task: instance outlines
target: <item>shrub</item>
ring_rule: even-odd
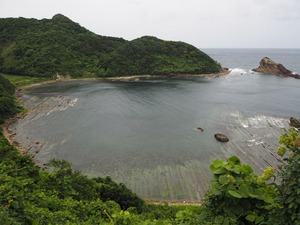
[[[241,224],[262,224],[268,221],[271,210],[278,207],[278,204],[274,201],[278,194],[274,184],[268,184],[264,182],[274,176],[274,169],[268,167],[261,177],[254,174],[252,168],[249,166],[241,163],[238,157],[234,156],[225,161],[216,160],[211,164],[210,168],[213,174],[213,180],[211,185],[211,189],[208,193],[204,202],[205,210],[200,214],[204,224]]]

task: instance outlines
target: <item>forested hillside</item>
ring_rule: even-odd
[[[0,19],[0,72],[12,74],[35,76],[46,76],[50,77],[57,74],[69,74],[74,77],[83,76],[112,76],[129,75],[152,74],[181,74],[218,73],[221,69],[220,65],[204,53],[192,46],[182,42],[163,41],[153,37],[144,37],[131,41],[127,41],[121,38],[107,37],[94,34],[61,14],[57,14],[51,19],[41,19],[43,20],[20,18],[4,18]]]
[[[129,42],[127,42],[111,53],[106,65],[107,74],[112,76],[115,75],[146,74],[159,74],[157,75],[166,74],[203,74],[220,72],[220,65],[218,64],[207,55],[193,46],[182,42],[164,41],[154,37],[149,36],[145,36]]]

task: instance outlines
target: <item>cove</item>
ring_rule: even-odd
[[[214,159],[224,159],[236,154],[245,163],[249,164],[259,175],[266,166],[282,164],[276,154],[277,142],[283,128],[289,128],[288,120],[291,115],[299,116],[300,106],[298,99],[291,96],[297,96],[300,84],[292,79],[283,79],[278,77],[261,75],[233,70],[230,75],[213,79],[200,77],[180,79],[143,79],[127,81],[72,81],[38,86],[25,90],[22,99],[30,114],[9,127],[11,133],[15,133],[15,140],[31,153],[40,165],[53,158],[69,160],[74,168],[90,176],[111,176],[115,181],[123,183],[139,195],[147,199],[175,201],[199,201],[208,188],[211,177],[209,166]],[[225,133],[231,141],[225,143],[218,143],[214,137],[214,133]],[[198,127],[204,128],[203,132],[196,131]]]

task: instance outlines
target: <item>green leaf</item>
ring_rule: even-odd
[[[210,168],[213,174],[223,174],[225,172],[223,168],[224,166],[224,162],[221,160],[215,160],[210,166]]]
[[[217,182],[213,182],[212,185],[212,193],[215,195],[221,195],[222,193],[219,188],[220,186]]]
[[[253,169],[248,165],[242,165],[241,167],[240,165],[240,170],[243,174],[248,175],[252,173],[253,173]]]
[[[38,225],[40,220],[41,219],[33,219],[31,222],[32,225]]]
[[[222,216],[217,216],[214,221],[216,224],[222,224],[223,220],[224,222],[224,217]]]
[[[286,203],[292,203],[290,202],[294,201],[294,198],[295,197],[291,196],[287,198]]]
[[[220,160],[215,160],[212,164],[212,166],[216,167],[214,168],[219,168],[223,166],[224,165],[224,161]]]
[[[236,165],[240,164],[240,160],[237,156],[233,156],[228,159],[228,163],[233,164],[231,165]]]
[[[220,184],[225,185],[229,183],[230,181],[228,177],[226,176],[228,175],[221,175],[218,180],[219,180]]]
[[[11,205],[12,205],[13,208],[18,209],[19,207],[19,202],[17,201],[13,201]]]
[[[246,219],[251,222],[254,222],[256,218],[256,215],[254,214],[250,214],[246,216]]]
[[[268,203],[273,204],[274,202],[274,200],[271,196],[267,195],[263,197],[263,200]]]
[[[224,220],[222,225],[229,225],[230,224],[229,220],[230,219],[226,217]]]
[[[232,196],[237,198],[241,198],[244,197],[235,191],[231,190],[229,190],[228,193]]]
[[[257,217],[256,216],[255,223],[257,224],[262,223],[260,222],[264,221],[264,217],[265,216],[261,215]]]
[[[239,188],[239,193],[244,197],[249,197],[249,193],[248,186],[246,184],[242,184]]]
[[[294,202],[293,202],[289,204],[288,208],[293,208],[295,204]]]

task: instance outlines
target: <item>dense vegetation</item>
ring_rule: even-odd
[[[144,37],[131,41],[127,41],[121,38],[107,37],[94,34],[66,17],[59,14],[50,19],[46,19],[4,18],[0,19],[0,72],[11,74],[27,75],[32,76],[46,76],[51,77],[57,74],[69,74],[73,77],[80,76],[112,76],[146,74],[203,74],[220,72],[221,68],[219,64],[198,49],[185,43],[179,42],[163,41],[153,37]]]
[[[300,225],[300,134],[298,130],[292,128],[280,137],[279,141],[281,145],[277,152],[286,163],[276,170],[269,166],[261,176],[256,176],[250,166],[241,163],[235,155],[227,160],[215,160],[210,168],[214,176],[212,182],[211,187],[204,200],[202,206],[175,206],[147,204],[143,200],[133,193],[123,184],[117,184],[108,177],[104,178],[89,178],[76,171],[72,170],[70,163],[63,161],[53,160],[47,165],[48,169],[40,168],[36,166],[30,156],[19,153],[4,137],[0,128],[0,224],[82,224],[146,224],[161,225],[165,224],[244,225],[260,224],[275,225]],[[5,79],[0,76],[1,92],[5,94],[9,101],[0,101],[0,109],[4,109],[8,102],[12,108],[2,112],[3,118],[7,118],[15,114],[19,109],[13,96],[14,87]]]
[[[2,76],[0,74],[0,125],[6,119],[20,111],[20,107],[17,104],[16,100],[13,96],[13,95],[15,91],[15,87],[6,79]]]
[[[209,56],[190,45],[180,42],[166,41],[160,40],[154,37],[145,36],[126,43],[113,52],[104,64],[107,69],[107,75],[113,76],[114,75],[145,74],[190,74],[200,74],[215,73],[220,71],[220,66],[212,60]]]

